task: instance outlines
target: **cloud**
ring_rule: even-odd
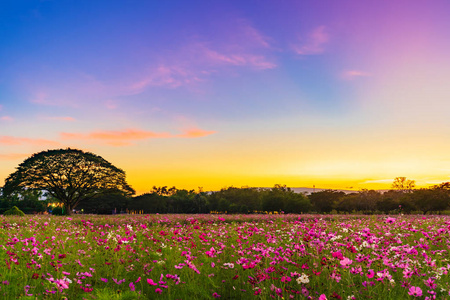
[[[19,160],[27,158],[29,155],[30,154],[13,153],[9,154],[0,154],[0,160]]]
[[[202,50],[204,56],[208,59],[210,63],[227,65],[240,66],[246,66],[261,70],[268,69],[272,69],[278,66],[274,63],[269,61],[265,56],[261,55],[246,53],[221,53],[217,51],[210,49],[204,46]]]
[[[48,120],[58,121],[71,122],[76,121],[76,119],[72,117],[66,116],[57,116],[53,117],[43,117],[43,119]]]
[[[329,40],[329,35],[326,31],[326,26],[321,26],[314,29],[310,34],[308,38],[305,43],[298,45],[294,46],[293,49],[297,54],[302,55],[314,55],[323,53],[325,49],[325,45]]]
[[[202,37],[197,37],[188,41],[184,45],[161,58],[158,62],[154,62],[143,75],[127,85],[125,89],[128,92],[134,94],[140,93],[150,87],[161,87],[174,89],[175,88],[193,86],[208,79],[213,74],[227,73],[230,66],[239,69],[249,68],[255,70],[264,70],[276,68],[277,64],[269,57],[273,51],[269,42],[270,39],[262,34],[245,20],[237,20],[237,22],[222,35],[220,40],[202,39]],[[231,30],[234,34],[228,34]]]
[[[0,144],[3,145],[11,146],[20,145],[35,145],[39,146],[48,145],[55,146],[59,145],[59,143],[54,141],[43,139],[25,138],[21,137],[5,136],[0,136]]]
[[[179,87],[183,85],[188,85],[197,82],[201,81],[196,71],[192,68],[186,68],[180,65],[170,65],[162,64],[157,67],[151,69],[148,75],[133,83],[128,86],[128,90],[133,93],[140,93],[145,89],[150,86],[162,87],[175,88]]]
[[[372,75],[370,73],[358,70],[348,70],[343,72],[342,72],[341,76],[343,77],[341,78],[348,80],[352,80],[359,77],[367,77]]]
[[[105,107],[110,110],[113,110],[118,108],[118,104],[113,100],[109,99],[104,102]]]
[[[239,22],[241,26],[239,27],[241,27],[239,31],[242,35],[244,41],[248,42],[256,46],[267,48],[271,47],[270,43],[269,42],[269,38],[264,35],[260,32],[254,27],[245,20],[241,20],[241,22]]]
[[[10,116],[2,116],[1,118],[0,116],[0,120],[3,121],[13,121],[14,119]]]
[[[88,133],[70,133],[64,132],[60,134],[60,137],[65,140],[88,140],[103,143],[114,146],[122,146],[133,145],[132,141],[163,138],[194,138],[203,137],[215,133],[215,131],[208,131],[196,128],[193,128],[186,130],[181,134],[176,135],[166,132],[156,132],[137,129],[127,129],[116,131],[95,131]]]
[[[192,128],[192,129],[185,130],[183,134],[176,135],[176,137],[189,138],[195,138],[207,136],[213,134],[217,132],[215,131],[208,131],[201,129],[196,128]]]

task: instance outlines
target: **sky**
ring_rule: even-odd
[[[450,32],[450,1],[356,1],[301,1],[253,0],[243,1],[115,1],[31,1],[1,0],[0,5],[0,186],[22,161],[34,153],[50,149],[75,148],[96,153],[126,172],[128,183],[140,194],[150,191],[153,186],[175,186],[179,188],[213,190],[231,186],[271,187],[276,183],[292,187],[311,187],[337,189],[384,189],[390,187],[395,177],[402,176],[415,181],[419,188],[450,181]]]

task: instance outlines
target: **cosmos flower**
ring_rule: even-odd
[[[408,294],[415,297],[421,297],[422,295],[422,291],[420,287],[411,286],[409,289],[409,290]]]

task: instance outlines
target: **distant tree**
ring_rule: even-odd
[[[393,184],[392,182],[392,187],[395,191],[396,190],[403,192],[411,192],[413,188],[414,190],[415,185],[415,181],[406,179],[406,177],[396,177],[394,180]]]
[[[101,157],[92,153],[70,148],[44,151],[34,154],[28,158],[17,167],[17,170],[6,179],[3,191],[6,196],[18,192],[25,190],[40,190],[48,192],[51,196],[59,200],[66,208],[69,215],[72,211],[81,201],[109,193],[121,193],[125,195],[129,195],[134,194],[134,190],[126,183],[124,171],[116,167]]]
[[[335,204],[335,209],[339,212],[350,212],[363,210],[361,208],[362,204],[360,196],[358,193],[352,193],[350,194],[344,195],[338,199],[338,200]]]
[[[308,196],[315,211],[320,212],[328,213],[330,212],[335,208],[341,197],[345,196],[345,192],[340,192],[333,190],[327,190],[323,191],[312,193]]]
[[[435,188],[431,189],[423,189],[415,190],[412,195],[412,199],[415,206],[425,214],[432,211],[442,211],[448,208],[450,203],[450,195],[446,189],[440,188]]]
[[[403,196],[404,194],[400,191],[391,190],[383,193],[382,197],[379,200],[376,205],[377,210],[381,211],[387,214],[388,213],[397,209],[401,208],[400,200]]]
[[[115,212],[119,213],[126,210],[130,201],[130,197],[121,193],[110,193],[101,195],[91,198],[83,200],[78,204],[77,209],[83,209],[83,213],[107,214],[111,214]]]
[[[256,188],[244,187],[240,188],[234,187],[227,187],[229,188],[224,188],[219,191],[214,192],[207,196],[209,208],[212,211],[217,211],[235,213],[246,213],[256,211],[261,209],[261,191]]]
[[[363,189],[359,193],[358,192],[360,201],[359,199],[360,204],[359,209],[366,212],[371,212],[375,211],[377,207],[377,203],[379,202],[382,197],[382,195],[379,191]]]
[[[152,191],[151,189],[150,193],[154,193],[159,195],[162,196],[170,196],[176,193],[177,192],[177,188],[173,186],[174,187],[168,188],[167,186],[159,187],[153,186]]]
[[[272,189],[262,192],[262,207],[264,211],[283,211],[287,213],[295,213],[308,212],[311,208],[311,204],[309,200],[305,195],[300,193],[296,193],[285,185],[276,184]]]
[[[167,196],[162,196],[155,193],[146,193],[135,197],[131,199],[128,205],[129,210],[137,211],[141,211],[141,210],[145,213],[168,213],[168,207]]]

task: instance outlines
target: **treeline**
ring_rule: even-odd
[[[220,213],[261,213],[268,212],[301,213],[360,213],[364,214],[415,213],[440,213],[450,209],[450,183],[446,182],[426,189],[407,189],[401,188],[384,192],[372,190],[364,190],[352,193],[346,193],[334,190],[326,190],[312,193],[308,195],[296,193],[290,188],[283,185],[276,185],[272,188],[232,187],[224,188],[219,191],[211,192],[188,190],[164,187],[154,187],[150,192],[134,197],[128,197],[118,194],[109,194],[86,200],[80,203],[75,209],[84,213],[106,214],[121,213],[186,213],[190,214],[215,212]],[[25,191],[19,195],[7,198],[0,196],[0,214],[14,206],[16,206],[26,213],[38,213],[54,209],[60,213],[60,209],[52,208],[51,204],[56,202],[37,191]]]
[[[77,208],[87,213],[108,214],[113,212],[158,213],[260,213],[268,212],[301,213],[360,213],[364,214],[417,213],[440,213],[450,209],[450,183],[445,183],[426,189],[399,189],[383,192],[372,190],[364,190],[352,193],[346,193],[334,190],[326,190],[312,193],[308,195],[297,193],[285,185],[276,185],[272,188],[234,187],[223,188],[219,191],[211,192],[188,190],[164,187],[153,187],[153,190],[142,195],[130,198],[118,195],[104,196],[81,203]]]

